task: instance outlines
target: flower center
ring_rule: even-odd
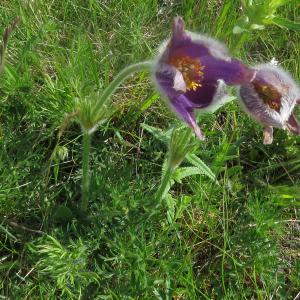
[[[203,71],[205,67],[202,65],[200,59],[195,59],[191,57],[187,56],[177,56],[171,58],[168,63],[173,66],[181,72],[186,85],[186,89],[195,91],[197,88],[202,86],[200,82],[202,81],[204,76],[204,72]]]
[[[276,88],[270,85],[264,85],[257,83],[254,82],[254,87],[256,91],[265,104],[269,106],[270,108],[275,110],[278,112],[280,111],[281,107],[281,95]]]

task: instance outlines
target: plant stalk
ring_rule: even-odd
[[[93,109],[95,114],[99,111],[114,92],[119,85],[130,75],[135,72],[146,70],[151,70],[153,66],[153,61],[145,61],[143,62],[137,63],[129,66],[125,68],[120,72],[103,92],[99,99],[96,103]],[[90,158],[91,136],[91,132],[90,134],[87,128],[83,128],[83,155],[82,160],[83,158],[82,165],[82,188],[81,211],[86,212],[90,195],[90,167],[89,162]]]
[[[153,61],[145,61],[139,63],[133,64],[125,68],[121,71],[120,72],[109,85],[103,92],[99,99],[95,105],[94,109],[95,113],[99,110],[100,110],[102,106],[110,97],[114,92],[119,85],[130,75],[133,73],[145,70],[151,70],[153,67]]]
[[[84,213],[87,209],[90,193],[89,194],[90,180],[90,159],[91,139],[91,134],[86,131],[84,131],[83,136],[83,147],[82,168],[82,190],[81,209]]]
[[[166,191],[166,189],[171,179],[172,174],[173,176],[174,169],[169,160],[168,165],[166,172],[163,175],[159,189],[158,189],[156,194],[156,198],[160,201],[164,198]]]

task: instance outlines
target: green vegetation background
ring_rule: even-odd
[[[0,8],[2,30],[18,14],[22,20],[9,43],[8,62],[0,84],[0,298],[7,299],[275,299],[295,299],[300,288],[300,225],[299,210],[300,138],[276,129],[273,146],[262,146],[262,128],[247,117],[235,102],[228,104],[213,115],[201,117],[200,122],[208,139],[201,146],[198,154],[218,177],[219,186],[204,176],[196,175],[176,184],[171,190],[172,198],[166,205],[157,207],[152,197],[159,184],[162,164],[167,150],[166,146],[142,128],[142,123],[166,130],[177,122],[151,85],[148,74],[140,74],[129,78],[113,98],[117,110],[108,123],[100,127],[94,135],[92,147],[92,191],[88,220],[80,222],[75,208],[80,198],[81,160],[81,131],[78,125],[72,124],[58,141],[57,133],[65,114],[72,111],[76,98],[83,99],[96,90],[102,90],[121,69],[128,64],[153,57],[160,42],[169,36],[172,18],[177,15],[183,16],[189,30],[211,34],[233,47],[232,29],[240,15],[239,1],[202,0],[198,1],[119,0],[101,1],[92,0],[20,1],[1,1]],[[300,73],[300,34],[273,26],[253,34],[239,54],[240,58],[251,64],[269,61],[274,57],[299,81]],[[296,0],[281,10],[279,15],[300,21],[299,5]]]

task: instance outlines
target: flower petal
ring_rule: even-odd
[[[268,126],[264,128],[263,135],[264,135],[263,144],[268,145],[268,144],[272,144],[273,140],[273,127],[269,126]]]
[[[284,124],[280,115],[278,112],[272,109],[263,102],[255,90],[253,84],[249,83],[251,84],[246,84],[241,86],[239,90],[240,99],[242,100],[240,103],[247,113],[261,123],[270,126],[279,128],[283,128]]]
[[[169,51],[172,55],[178,56],[182,55],[188,55],[193,58],[198,57],[204,55],[211,55],[216,58],[226,60],[230,59],[228,54],[228,50],[225,45],[216,40],[209,37],[184,30],[184,20],[180,17],[176,17],[173,22],[172,31],[172,35],[168,45]]]
[[[195,44],[198,44],[207,49],[210,55],[214,56],[215,58],[220,59],[226,61],[230,61],[230,57],[228,49],[224,44],[217,40],[207,36],[200,34],[192,32],[187,31],[188,35],[191,36],[192,39]]]
[[[287,125],[287,129],[291,132],[297,135],[300,135],[300,126],[299,122],[294,115],[295,114],[291,114],[286,124]]]
[[[173,88],[177,91],[187,92],[186,91],[187,89],[186,84],[183,77],[182,73],[180,71],[176,70],[176,72],[174,78]]]
[[[177,96],[180,92],[180,87],[183,88],[183,83],[180,83],[180,76],[175,68],[171,66],[164,63],[158,63],[156,67],[155,73],[153,75],[153,81],[164,96],[170,99],[171,98]],[[177,73],[177,77],[176,79],[176,75]]]
[[[184,30],[184,23],[181,17],[176,17],[173,24],[172,36],[168,45],[165,50],[165,51],[160,60],[166,63],[173,60],[174,58],[183,57],[189,57],[193,59],[199,59],[204,68],[205,78],[209,80],[213,79],[213,81],[220,79],[224,80],[227,84],[234,85],[238,85],[242,83],[252,81],[256,71],[248,68],[238,60],[230,58],[227,48],[221,43],[214,39],[193,33]]]
[[[204,140],[206,138],[205,137],[197,123],[195,119],[194,113],[194,109],[193,105],[191,105],[190,101],[182,94],[181,94],[176,97],[171,99],[170,103],[172,107],[180,118],[184,120],[194,131],[197,136],[200,140]]]
[[[176,74],[176,70],[173,68],[165,64],[159,64],[158,68],[155,74],[155,78],[154,82],[156,82],[158,87],[163,95],[168,99],[168,103],[178,116],[186,122],[194,131],[197,136],[200,140],[204,140],[204,136],[196,122],[194,114],[195,104],[188,99],[183,93],[174,89]]]
[[[209,80],[213,80],[222,79],[226,84],[231,85],[239,85],[245,83],[251,82],[255,76],[256,71],[247,67],[242,63],[238,60],[234,59],[227,61],[217,59],[211,56],[201,56],[201,62],[204,67],[204,79]]]
[[[206,81],[206,80],[202,82],[202,87],[199,88],[195,90],[190,90],[185,93],[186,97],[194,104],[194,107],[200,109],[208,107],[212,102],[217,89],[218,85],[216,81]]]
[[[160,64],[155,74],[155,79],[154,79],[163,95],[165,95],[169,100],[176,97],[180,94],[184,94],[189,101],[191,107],[199,109],[209,108],[208,107],[213,104],[215,105],[221,97],[223,97],[225,93],[225,86],[224,81],[204,81],[201,88],[194,90],[190,90],[186,91],[186,86],[183,80],[182,74],[174,68],[166,64]],[[220,89],[220,82],[222,82],[222,89]]]
[[[173,43],[175,45],[181,45],[181,43],[189,41],[191,41],[191,39],[186,33],[184,29],[184,22],[182,18],[178,16],[174,19],[172,26],[172,34],[171,43]]]
[[[207,54],[208,52],[207,48],[202,45],[193,43],[192,40],[191,36],[184,30],[184,22],[182,18],[180,17],[176,17],[173,22],[172,31],[172,35],[166,50],[168,54],[177,55],[175,56],[182,54],[180,53],[192,54],[189,56],[193,57],[197,57],[202,54]],[[167,57],[168,60],[171,57]]]
[[[229,96],[227,92],[227,86],[223,80],[218,80],[216,89],[215,93],[211,102],[207,107],[202,109],[201,111],[203,112],[207,112],[212,113],[219,109],[220,107],[229,102],[235,99],[237,99],[233,96]]]

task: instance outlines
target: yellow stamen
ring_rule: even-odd
[[[281,108],[281,95],[279,91],[273,86],[269,85],[262,85],[258,83],[254,83],[254,87],[256,91],[259,95],[265,104],[267,104],[270,108],[279,112]]]
[[[205,67],[202,65],[200,59],[196,59],[188,56],[177,56],[171,58],[168,63],[173,66],[181,72],[186,85],[186,89],[189,91],[190,90],[196,91],[197,89],[198,88],[202,86],[200,82],[202,81],[204,77],[204,73],[203,71]]]

